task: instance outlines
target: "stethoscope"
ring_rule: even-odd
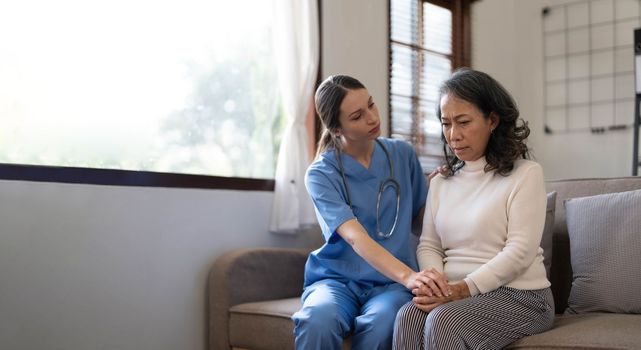
[[[380,183],[377,197],[376,210],[376,231],[378,236],[384,239],[391,237],[397,224],[400,206],[400,184],[394,179],[394,170],[393,161],[389,154],[389,152],[380,140],[376,139],[375,141],[381,146],[387,158],[390,172],[390,177],[384,180]],[[380,204],[382,195],[387,187],[392,187],[395,189],[396,197],[396,209],[394,221],[391,229],[388,234],[383,233],[380,228]],[[337,147],[336,152],[336,159],[337,157],[340,172],[345,189],[348,204],[353,213],[354,210],[352,204],[349,190],[339,149]]]

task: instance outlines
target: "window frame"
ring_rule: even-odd
[[[452,52],[449,57],[453,71],[459,68],[471,66],[471,25],[470,12],[471,4],[478,0],[419,0],[419,8],[424,3],[428,3],[448,9],[452,12]],[[388,134],[392,136],[392,88],[391,84],[392,70],[392,43],[408,46],[405,44],[392,39],[392,31],[391,0],[388,0],[388,110],[390,110],[388,128]],[[423,137],[415,132],[417,126],[420,122],[419,117],[416,112],[419,108],[412,108],[415,112],[413,116],[413,124],[410,137],[414,143],[420,142]],[[416,73],[419,79],[415,79],[414,83],[420,85],[421,81],[420,77],[421,73],[422,65],[419,64]],[[421,152],[419,148],[414,145],[418,155],[419,156],[435,157],[435,155]],[[417,24],[419,33],[422,32],[423,17],[421,15]],[[412,104],[417,106],[419,102],[418,97],[412,96]],[[416,49],[415,45],[409,45]],[[424,49],[422,46],[417,49]]]
[[[96,168],[17,164],[0,163],[0,180],[6,180],[44,182],[79,184],[123,186],[158,187],[181,188],[218,189],[249,191],[274,191],[275,179],[268,179],[187,174]],[[320,84],[321,78],[322,56],[322,0],[317,0],[318,8],[319,60],[316,87]],[[310,142],[310,149],[318,142],[320,128],[317,117],[315,122],[308,126],[314,129],[308,131],[315,136],[314,142]]]
[[[274,180],[268,179],[256,179],[187,174],[167,173],[156,172],[93,168],[33,165],[11,164],[1,163],[0,168],[0,180],[9,180],[79,184],[125,186],[158,187],[185,188],[220,189],[262,191],[274,191]]]

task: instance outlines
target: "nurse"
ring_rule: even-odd
[[[306,265],[302,308],[293,315],[296,349],[341,349],[343,339],[350,336],[353,349],[388,349],[392,347],[393,326],[398,309],[413,298],[410,290],[426,285],[438,295],[448,295],[450,291],[445,278],[431,270],[417,272],[415,245],[411,237],[412,221],[421,215],[425,202],[427,190],[426,180],[413,148],[403,141],[381,138],[380,118],[377,106],[366,88],[356,79],[342,74],[328,77],[319,87],[315,96],[316,109],[324,128],[319,145],[315,162],[307,169],[306,186],[313,201],[325,241],[323,246],[309,255]]]

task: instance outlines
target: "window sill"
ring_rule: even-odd
[[[224,189],[231,190],[256,191],[274,191],[274,180],[266,179],[235,178],[214,176],[183,174],[107,169],[82,168],[8,164],[0,164],[0,180],[12,180],[87,184],[121,186],[162,187],[179,188]]]

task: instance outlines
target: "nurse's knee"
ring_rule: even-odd
[[[392,333],[398,310],[397,308],[390,307],[388,308],[380,308],[376,310],[376,312],[362,315],[357,318],[358,328],[364,332],[369,332],[377,334],[383,334]]]
[[[359,316],[356,321],[356,325],[352,340],[352,349],[373,349],[387,349],[391,346],[393,338],[393,328],[395,317],[395,315],[377,313],[374,317],[364,318]]]
[[[316,332],[324,332],[341,334],[349,328],[349,325],[340,317],[337,305],[327,304],[321,305],[305,306],[292,316],[296,329],[312,329]]]

